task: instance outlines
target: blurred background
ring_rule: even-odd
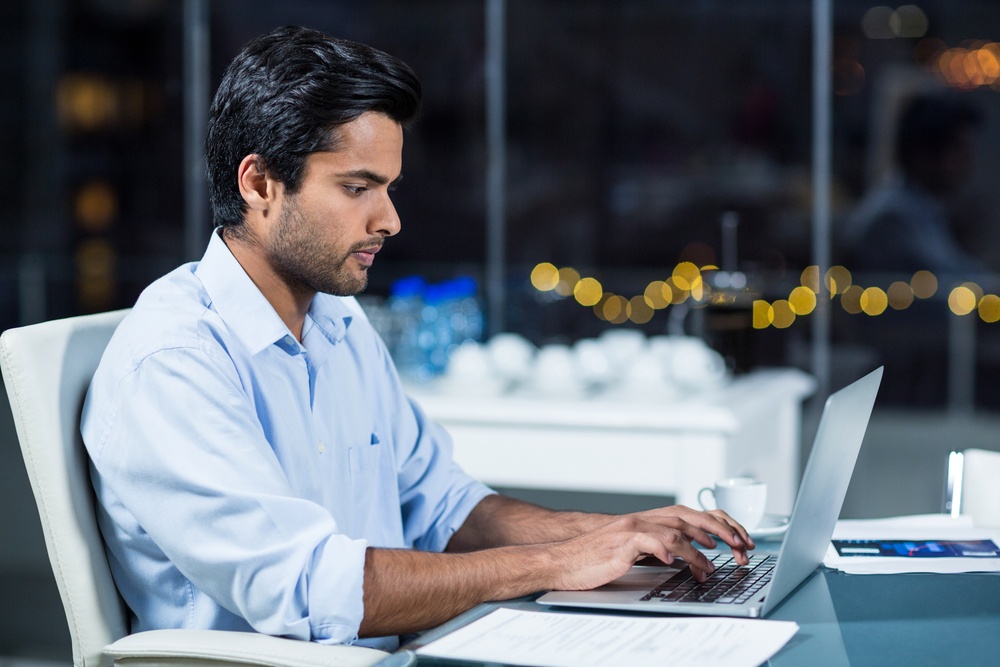
[[[394,198],[404,227],[379,256],[363,301],[392,344],[391,306],[405,277],[419,276],[427,285],[471,277],[484,339],[499,332],[517,333],[535,345],[568,344],[618,328],[700,336],[736,375],[771,365],[800,368],[817,377],[820,398],[878,364],[887,365],[882,395],[843,515],[860,517],[939,510],[945,451],[972,446],[997,449],[1000,294],[1000,190],[994,181],[1000,161],[1000,58],[1000,9],[994,0],[922,0],[917,4],[883,6],[860,0],[382,0],[364,3],[335,0],[35,0],[5,5],[0,50],[2,177],[9,195],[0,215],[0,329],[61,317],[130,306],[146,284],[184,262],[199,259],[211,229],[200,154],[208,105],[225,66],[245,41],[278,25],[301,24],[381,48],[409,62],[425,86],[422,118],[404,140],[404,180]],[[6,403],[0,410],[1,655],[64,661],[70,652]],[[904,123],[916,99],[932,100],[929,110]],[[51,623],[21,608],[26,600]]]

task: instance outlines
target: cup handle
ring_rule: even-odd
[[[704,487],[698,492],[697,496],[698,502],[702,509],[707,511],[711,509],[715,509],[714,494],[714,489],[710,487]],[[713,500],[712,507],[707,507],[702,498],[702,497],[705,492],[711,493]]]

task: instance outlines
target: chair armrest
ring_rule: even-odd
[[[122,667],[345,667],[369,667],[388,657],[388,653],[370,648],[347,645],[326,645],[247,632],[175,629],[146,631],[126,636],[105,647],[104,653]]]

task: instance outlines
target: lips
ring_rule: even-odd
[[[366,267],[371,266],[374,260],[375,254],[379,252],[382,246],[372,246],[356,250],[352,254],[356,259]]]

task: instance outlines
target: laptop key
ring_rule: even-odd
[[[717,569],[702,582],[695,581],[689,567],[679,571],[644,596],[642,600],[681,601],[690,601],[707,603],[730,604],[744,602],[756,595],[767,583],[770,579],[775,560],[769,556],[751,555],[749,564],[744,566],[738,565],[732,557],[719,554],[712,558]]]

